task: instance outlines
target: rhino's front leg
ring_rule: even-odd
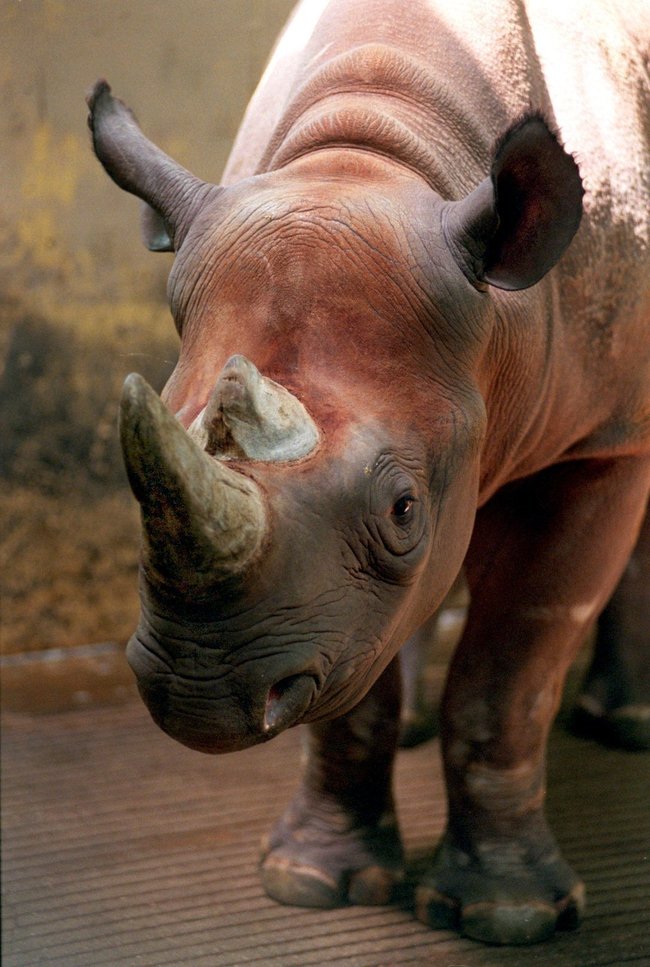
[[[354,710],[338,719],[308,727],[306,766],[300,787],[294,799],[264,843],[262,861],[262,878],[267,893],[280,902],[302,906],[335,907],[349,902],[366,906],[389,903],[395,887],[403,878],[403,857],[393,802],[391,776],[399,729],[400,682],[398,661],[394,660],[368,694]]]
[[[493,943],[533,943],[547,938],[555,929],[576,925],[585,895],[580,880],[563,859],[544,817],[546,740],[560,700],[565,674],[588,628],[607,599],[631,551],[648,488],[648,469],[635,460],[603,464],[563,465],[501,493],[480,512],[466,567],[472,598],[466,630],[451,667],[442,710],[442,736],[449,805],[448,827],[429,873],[417,893],[418,916],[432,926],[456,926],[466,935]]]

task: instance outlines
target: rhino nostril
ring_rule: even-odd
[[[298,722],[309,706],[316,692],[316,683],[313,675],[303,674],[298,674],[284,678],[273,685],[270,689],[267,696],[264,717],[264,731],[268,733],[275,733]]]

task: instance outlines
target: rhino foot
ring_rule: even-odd
[[[490,872],[489,863],[475,864],[462,852],[443,840],[436,855],[433,866],[416,891],[416,911],[419,919],[435,929],[453,929],[470,938],[492,944],[507,945],[529,945],[547,940],[557,930],[575,929],[579,924],[584,906],[584,886],[558,854],[538,860],[535,865],[522,862],[507,872]]]
[[[401,842],[394,816],[385,817],[376,827],[342,829],[334,823],[324,822],[322,818],[303,817],[297,822],[289,812],[275,827],[263,845],[261,871],[264,888],[270,897],[284,904],[306,907],[333,908],[348,904],[361,905],[385,905],[391,902],[404,878]]]

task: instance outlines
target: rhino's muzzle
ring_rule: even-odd
[[[278,667],[275,661],[261,667],[256,662],[248,669],[240,668],[228,675],[202,679],[198,677],[184,678],[181,667],[174,667],[173,658],[162,660],[135,634],[128,643],[127,658],[136,678],[141,696],[156,724],[171,737],[194,750],[210,753],[221,753],[239,750],[264,741],[301,722],[319,697],[321,677],[313,668],[293,659]]]
[[[194,750],[214,754],[237,751],[268,740],[289,728],[300,723],[313,702],[318,689],[312,675],[295,675],[282,680],[268,690],[266,701],[256,707],[255,713],[244,713],[239,702],[233,700],[215,705],[215,715],[210,714],[204,707],[194,708],[191,702],[185,706],[171,701],[169,692],[160,686],[145,686],[139,681],[139,691],[157,725],[171,737]]]
[[[205,453],[190,436],[144,379],[132,373],[125,382],[120,410],[120,434],[129,483],[141,507],[144,536],[144,568],[157,584],[187,595],[196,594],[242,572],[260,553],[267,530],[267,516],[260,489],[252,480]]]

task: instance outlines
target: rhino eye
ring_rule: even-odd
[[[398,522],[403,523],[411,516],[413,506],[415,499],[412,495],[408,494],[398,499],[393,506],[392,510],[392,514]]]

